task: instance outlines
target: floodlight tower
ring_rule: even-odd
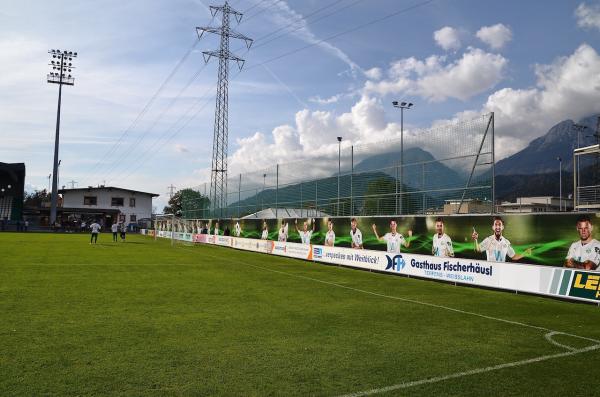
[[[53,57],[48,65],[52,67],[52,71],[48,73],[46,82],[59,85],[59,89],[56,126],[55,139],[52,184],[50,220],[50,225],[54,224],[57,215],[58,177],[58,172],[59,160],[58,156],[59,146],[60,114],[61,108],[62,86],[67,85],[74,86],[74,79],[71,74],[72,69],[76,68],[72,65],[73,59],[77,57],[77,52],[64,50],[52,49],[47,52]]]
[[[244,40],[248,50],[252,44],[253,40],[230,28],[230,15],[234,16],[239,25],[243,14],[230,7],[226,0],[223,6],[210,6],[211,13],[214,18],[218,13],[222,13],[222,22],[220,27],[196,27],[199,40],[205,32],[220,35],[220,49],[213,51],[203,51],[204,59],[206,63],[213,57],[219,58],[218,77],[214,128],[210,196],[211,204],[216,215],[216,210],[220,209],[221,216],[227,203],[227,162],[228,140],[228,93],[229,61],[236,61],[240,70],[241,70],[245,61],[229,51],[229,39],[234,38]]]

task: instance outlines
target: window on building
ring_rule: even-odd
[[[136,222],[136,216],[135,214],[131,214],[130,217],[130,222]]]
[[[97,205],[97,197],[95,196],[84,196],[84,200],[83,204],[86,205]]]
[[[131,207],[135,207],[136,205],[136,199],[134,198],[130,198],[129,201],[129,206]]]
[[[111,206],[123,206],[124,204],[124,198],[120,197],[112,197],[111,200]]]

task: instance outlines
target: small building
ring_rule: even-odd
[[[329,215],[321,211],[318,211],[314,209],[300,208],[267,208],[262,210],[255,213],[244,216],[240,219],[261,219],[304,218],[318,218],[329,217]]]
[[[461,214],[475,214],[479,213],[483,214],[492,212],[492,205],[491,201],[487,200],[471,199],[467,199],[463,200],[445,200],[444,204],[443,209],[440,214],[448,215],[460,213]]]
[[[551,212],[570,211],[573,209],[573,200],[570,198],[562,198],[550,196],[538,196],[536,197],[518,197],[515,202],[503,202],[497,206],[498,212],[511,213],[530,213]]]
[[[123,222],[133,228],[141,220],[151,219],[152,213],[152,198],[160,196],[157,194],[116,187],[106,186],[90,187],[84,188],[64,189],[58,190],[62,197],[62,207],[59,211],[70,220],[92,220],[98,220],[104,227],[116,222]]]

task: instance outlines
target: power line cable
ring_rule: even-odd
[[[102,169],[102,162],[109,156],[113,154],[127,134],[133,130],[148,111],[156,99],[170,81],[198,44],[198,40],[195,40],[193,44],[186,52],[159,87],[134,120],[111,147],[93,167],[88,173],[88,175],[92,175],[97,172],[98,168]]]
[[[314,42],[279,55],[257,64],[247,67],[246,70],[250,70],[265,64],[281,59],[317,45],[336,38],[344,35],[364,28],[391,18],[398,15],[408,12],[426,5],[437,0],[427,0],[402,9],[373,20],[330,36],[324,39],[321,39]]]

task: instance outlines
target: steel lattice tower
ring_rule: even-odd
[[[229,39],[234,38],[244,40],[249,50],[253,40],[235,31],[230,28],[230,15],[234,16],[239,25],[243,14],[230,7],[227,1],[221,6],[209,6],[213,18],[220,12],[222,16],[222,23],[220,27],[196,27],[199,40],[205,32],[220,35],[220,49],[215,51],[204,51],[203,55],[206,63],[213,57],[219,58],[217,91],[214,128],[210,196],[211,206],[213,210],[213,215],[217,216],[222,215],[223,211],[227,204],[227,165],[228,143],[228,95],[229,61],[236,61],[240,70],[243,68],[244,60],[229,51]]]

